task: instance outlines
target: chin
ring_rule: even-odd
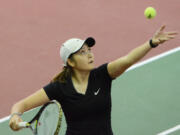
[[[87,67],[86,70],[90,71],[94,69],[94,65],[91,65]]]
[[[90,67],[90,70],[94,69],[95,67],[93,63]]]
[[[95,66],[92,62],[92,64],[85,65],[78,69],[81,69],[79,70],[89,71],[93,70],[95,67]]]

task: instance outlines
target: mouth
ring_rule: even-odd
[[[95,61],[92,60],[88,63],[91,64]]]

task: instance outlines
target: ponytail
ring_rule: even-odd
[[[61,72],[54,77],[51,81],[52,82],[60,81],[58,82],[62,83],[66,83],[67,82],[67,78],[72,75],[73,69],[72,71],[72,67],[68,65],[68,64],[67,62],[67,66],[64,66]],[[73,60],[72,55],[70,55],[69,59]]]
[[[67,79],[70,75],[71,77],[72,72],[72,68],[69,66],[64,66],[62,71],[54,77],[51,81],[52,82],[60,81],[58,82],[62,83],[66,83],[67,81]]]

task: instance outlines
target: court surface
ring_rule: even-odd
[[[155,135],[161,132],[180,124],[180,105],[179,107],[180,99],[179,97],[180,93],[180,61],[179,63],[180,55],[180,48],[176,48],[170,52],[170,51],[154,57],[134,66],[117,79],[113,81],[112,90],[112,127],[115,135]],[[15,132],[11,131],[8,125],[8,121],[4,121],[6,122],[0,123],[0,131],[5,135],[29,135],[31,134],[29,129],[21,130],[23,131]],[[38,109],[36,109],[31,111],[24,114],[23,119],[28,121]],[[63,118],[63,123],[62,128],[60,134],[63,135],[66,125]],[[179,135],[180,132],[176,132],[169,135]]]
[[[62,62],[59,57],[59,49],[62,43],[66,40],[73,37],[84,38],[91,36],[96,39],[96,45],[92,48],[95,58],[95,65],[98,66],[104,63],[109,62],[125,55],[133,49],[137,47],[151,38],[156,30],[163,24],[167,26],[166,31],[176,31],[180,32],[180,18],[178,13],[180,13],[180,0],[138,0],[138,2],[133,0],[115,0],[111,1],[101,0],[92,0],[88,1],[82,0],[40,0],[36,1],[32,0],[20,0],[16,1],[8,0],[0,0],[0,20],[1,18],[0,27],[0,60],[1,64],[0,69],[0,90],[1,94],[0,103],[0,131],[5,135],[27,135],[28,131],[13,132],[9,129],[7,121],[2,123],[5,117],[9,115],[13,104],[37,91],[48,83],[54,75],[60,72],[62,68]],[[180,124],[178,114],[180,109],[178,106],[179,101],[178,97],[180,86],[179,70],[180,68],[179,61],[180,56],[179,51],[142,66],[130,70],[115,80],[112,87],[112,100],[113,104],[112,113],[112,125],[115,135],[150,135],[161,132]],[[180,39],[178,34],[177,38],[162,45],[148,53],[142,60],[143,61],[172,49],[180,47]],[[144,9],[148,6],[153,6],[157,11],[157,16],[151,20],[147,20],[144,16]],[[30,118],[35,112],[33,111],[25,114],[25,119]]]
[[[52,0],[37,0],[39,1],[30,0],[26,1],[22,0],[15,1],[9,0],[0,0],[0,20],[1,18],[0,27],[0,60],[1,64],[0,69],[0,93],[1,91],[0,106],[1,110],[0,118],[2,118],[9,115],[12,105],[22,99],[30,95],[49,83],[53,76],[61,71],[62,67],[62,62],[59,55],[59,48],[65,40],[75,37],[84,39],[89,36],[96,38],[96,45],[92,48],[95,58],[95,66],[111,61],[128,54],[132,50],[150,39],[158,28],[164,23],[167,27],[164,31],[180,31],[180,18],[178,13],[180,13],[180,0],[138,0],[138,2],[134,2],[134,0],[115,0],[111,1],[99,0],[92,0],[88,1],[82,0]],[[180,38],[179,34],[176,38],[162,45],[148,53],[142,60],[144,60],[174,48],[179,47]],[[147,6],[153,6],[157,11],[157,15],[154,19],[148,20],[144,17],[144,11]]]

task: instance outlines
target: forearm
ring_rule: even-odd
[[[146,42],[138,47],[134,49],[129,53],[125,56],[113,61],[108,64],[108,72],[111,77],[114,78],[118,77],[120,75],[127,69],[135,63],[137,62],[147,54],[151,49],[156,47],[160,44],[164,43],[164,42],[174,38],[177,33],[178,32],[163,32],[163,31],[165,27],[166,26],[162,26],[154,35],[151,39],[153,40],[151,40]]]
[[[29,110],[42,105],[50,101],[45,92],[44,93],[44,89],[43,88],[39,90],[33,94],[23,99],[14,105],[13,106],[11,112],[11,113],[15,113],[18,112],[23,113]]]
[[[25,108],[26,108],[22,101],[19,102],[13,105],[12,109],[11,110],[11,114],[15,113],[19,113],[23,114],[26,110]]]
[[[25,106],[22,100],[18,102],[19,103],[14,104],[11,110],[11,116],[9,121],[9,125],[12,130],[17,131],[21,129],[18,124],[18,123],[23,121],[21,117],[20,117],[25,111]]]
[[[146,42],[138,47],[132,50],[127,56],[128,62],[129,60],[130,65],[132,65],[138,61],[142,58],[152,49],[149,43],[149,41]]]

